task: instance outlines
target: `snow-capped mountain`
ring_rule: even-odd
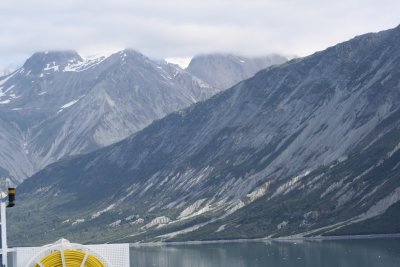
[[[128,49],[107,56],[94,56],[83,58],[75,51],[39,52],[30,57],[21,68],[6,76],[0,78],[0,120],[2,127],[0,131],[0,177],[12,177],[16,183],[51,163],[63,157],[88,152],[121,140],[150,124],[154,120],[199,101],[207,99],[218,92],[229,87],[219,88],[209,85],[210,77],[205,81],[174,64],[169,64],[164,61],[152,60],[134,50]],[[258,71],[265,66],[260,64]],[[229,84],[235,83],[236,77]]]
[[[250,78],[260,70],[276,64],[281,64],[287,61],[288,59],[282,56],[274,54],[262,57],[245,57],[232,54],[226,54],[217,53],[213,54],[207,54],[195,56],[190,62],[189,66],[187,67],[187,71],[209,84],[216,88],[225,89],[234,85],[243,80]]]
[[[91,57],[84,59],[74,51],[36,53],[26,61],[23,67],[7,76],[0,78],[0,120],[2,126],[0,130],[0,164],[3,176],[10,176],[20,181],[48,164],[66,156],[87,152],[118,141],[143,128],[154,120],[162,117],[169,113],[209,97],[219,91],[176,66],[165,62],[156,62],[133,50],[125,50],[108,56]]]
[[[169,115],[119,143],[88,154],[54,163],[25,181],[19,186],[20,203],[11,216],[14,222],[13,240],[44,242],[63,235],[81,241],[119,241],[216,239],[247,238],[301,234],[317,235],[321,234],[398,232],[398,221],[400,193],[400,109],[400,27],[379,33],[363,35],[307,57],[291,61],[260,72],[253,77],[210,99]],[[28,222],[23,219],[28,208],[33,214]],[[44,217],[48,223],[45,227],[39,226]],[[29,236],[21,229],[32,229]]]

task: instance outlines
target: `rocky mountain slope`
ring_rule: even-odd
[[[216,53],[214,54],[207,54],[195,56],[191,61],[186,70],[207,83],[216,88],[225,89],[230,87],[245,79],[250,78],[260,70],[276,64],[281,64],[287,61],[287,58],[276,54],[263,57],[253,57],[255,58],[246,57],[230,54],[220,54]]]
[[[210,97],[219,91],[175,65],[154,61],[133,50],[125,50],[106,57],[93,57],[84,59],[74,51],[36,53],[19,69],[7,76],[0,78],[0,120],[2,126],[0,130],[0,164],[3,176],[11,176],[18,182],[50,163],[65,156],[88,152],[103,146],[119,141],[169,113]]]
[[[86,155],[74,157],[52,164],[25,181],[19,188],[19,205],[8,214],[13,221],[11,238],[16,242],[44,242],[63,236],[79,241],[115,241],[172,240],[249,238],[272,236],[333,234],[354,232],[354,228],[362,232],[398,231],[396,220],[386,220],[398,216],[399,195],[400,56],[400,27],[388,31],[360,36],[305,58],[299,59],[259,72],[253,77],[220,94],[153,123],[141,131],[118,143]],[[26,222],[27,211],[30,219]]]
[[[50,52],[37,53],[27,60],[23,67],[4,77],[0,77],[0,120],[3,126],[0,130],[0,177],[10,177],[17,183],[49,164],[63,157],[88,152],[123,139],[150,124],[153,120],[161,118],[167,114],[208,98],[220,91],[229,87],[211,87],[212,77],[207,77],[207,82],[176,65],[150,59],[134,50],[127,49],[111,55],[83,58],[74,51]],[[251,64],[251,72],[246,72],[247,76],[280,60],[274,61],[275,55],[259,64]],[[236,77],[229,75],[224,79],[233,85],[243,75]],[[221,61],[219,67],[225,68],[229,61],[225,60],[225,64]],[[195,63],[197,72],[204,66]]]

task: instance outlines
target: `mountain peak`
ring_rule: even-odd
[[[144,62],[148,62],[146,61],[149,60],[146,56],[136,50],[128,48],[114,53],[109,57],[111,61],[115,62],[113,63],[119,64],[122,62],[130,62],[132,61],[140,63]]]
[[[146,58],[143,54],[136,50],[134,49],[128,48],[123,50],[122,50],[113,54],[113,56],[123,58]]]
[[[214,87],[221,89],[226,89],[243,80],[249,78],[259,71],[272,65],[284,63],[288,60],[285,57],[274,54],[261,57],[246,57],[238,55],[226,53],[214,53],[210,54],[202,54],[194,57],[187,68],[188,71],[199,78],[205,81]]]
[[[60,65],[65,65],[72,61],[81,61],[82,59],[76,51],[68,50],[66,51],[52,51],[36,52],[24,63],[23,68],[28,71],[30,71],[34,74],[40,73],[46,68],[52,67],[53,68]]]

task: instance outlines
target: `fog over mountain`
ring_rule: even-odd
[[[216,53],[214,54],[200,55],[195,57],[191,60],[187,70],[189,72],[216,88],[223,89],[231,87],[237,83],[250,77],[260,70],[272,65],[279,64],[286,62],[288,58],[278,55],[273,55],[262,57],[256,57],[252,58],[234,55],[232,54],[220,54]]]

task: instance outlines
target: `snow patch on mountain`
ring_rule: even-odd
[[[320,198],[322,198],[326,196],[326,195],[343,186],[343,183],[346,178],[344,178],[337,182],[332,183],[321,195]]]
[[[7,76],[1,80],[0,80],[0,104],[9,104],[12,99],[19,98],[14,94],[12,94],[8,96],[10,98],[6,99],[1,99],[1,98],[6,97],[7,97],[7,93],[11,92],[11,91],[15,86],[16,85],[12,85],[4,87],[4,86],[9,79],[13,77],[16,73],[15,71],[14,73],[8,76]]]
[[[105,213],[111,210],[115,207],[115,204],[112,204],[110,205],[104,209],[93,214],[92,213],[91,219],[94,219],[98,217],[104,213]]]
[[[110,227],[116,227],[120,225],[121,224],[121,220],[116,220],[118,221],[115,221],[109,224]]]
[[[71,60],[64,68],[62,71],[65,72],[80,72],[88,70],[95,67],[100,64],[109,57],[107,56],[109,55],[92,55],[94,56],[89,56],[80,61]]]
[[[183,234],[187,233],[192,232],[202,227],[203,227],[212,222],[213,221],[208,221],[208,222],[197,224],[193,226],[185,228],[185,229],[180,230],[166,234],[158,236],[156,237],[163,238],[172,238],[177,236]]]
[[[190,63],[190,62],[192,58],[190,57],[172,57],[170,58],[165,58],[165,60],[166,62],[178,65],[183,69],[187,68]]]
[[[220,226],[219,227],[215,232],[220,232],[224,230],[226,226],[226,224],[224,224]]]
[[[7,88],[6,89],[4,93],[7,93],[11,91],[15,86],[14,84],[12,85]],[[1,86],[0,88],[1,90]]]
[[[155,218],[149,223],[142,227],[144,229],[152,228],[153,227],[158,226],[162,226],[167,224],[172,221],[171,220],[169,217],[164,216],[160,216]]]
[[[180,219],[186,217],[187,217],[195,212],[195,211],[199,209],[202,204],[207,200],[205,199],[202,199],[198,200],[191,205],[186,208],[182,211],[178,217],[178,219]]]
[[[357,222],[369,219],[370,218],[375,217],[384,213],[391,206],[396,203],[400,201],[400,187],[397,187],[393,192],[377,202],[376,204],[371,207],[364,213],[357,218],[354,222]]]
[[[59,113],[63,111],[63,110],[72,106],[78,102],[82,97],[79,98],[74,100],[73,100],[67,103],[60,107],[60,109],[56,112]]]
[[[257,188],[252,192],[246,195],[246,198],[247,196],[249,202],[252,202],[257,199],[265,195],[271,183],[271,181],[268,181],[261,186]]]
[[[242,208],[246,205],[242,200],[238,200],[238,201],[229,207],[228,207],[227,211],[227,215],[231,214]]]
[[[125,221],[130,221],[134,219],[136,219],[140,217],[139,215],[133,214],[135,215],[131,215],[125,218]]]
[[[277,225],[277,229],[279,230],[286,227],[287,226],[289,222],[287,221],[283,221]]]
[[[11,78],[17,74],[17,72],[15,72],[9,75],[4,77],[0,77],[1,78],[2,78],[0,81],[0,87],[1,87]]]
[[[138,219],[134,221],[129,223],[130,225],[134,225],[143,224],[144,223],[144,219],[142,218],[138,218]]]
[[[75,220],[72,224],[72,226],[86,222],[85,221],[85,219],[79,219]]]
[[[310,172],[308,169],[300,174],[292,178],[287,182],[277,188],[275,192],[272,196],[271,198],[273,198],[279,195],[288,193],[294,189],[298,186],[301,179],[302,178],[308,175]]]
[[[387,155],[388,158],[392,157],[394,153],[397,153],[395,152],[399,151],[400,147],[400,143],[398,144],[394,147],[392,151],[390,151]]]
[[[45,68],[42,70],[46,72],[53,71],[55,72],[56,71],[58,72],[59,71],[59,67],[61,66],[57,65],[56,66],[56,62],[51,62],[53,63],[47,63]]]
[[[194,204],[185,209],[179,216],[178,219],[181,220],[182,220],[194,217],[205,213],[212,210],[214,209],[210,206],[212,205],[207,204],[201,207],[200,206],[198,203],[194,203]],[[201,203],[203,203],[202,199],[201,201],[200,199]]]

